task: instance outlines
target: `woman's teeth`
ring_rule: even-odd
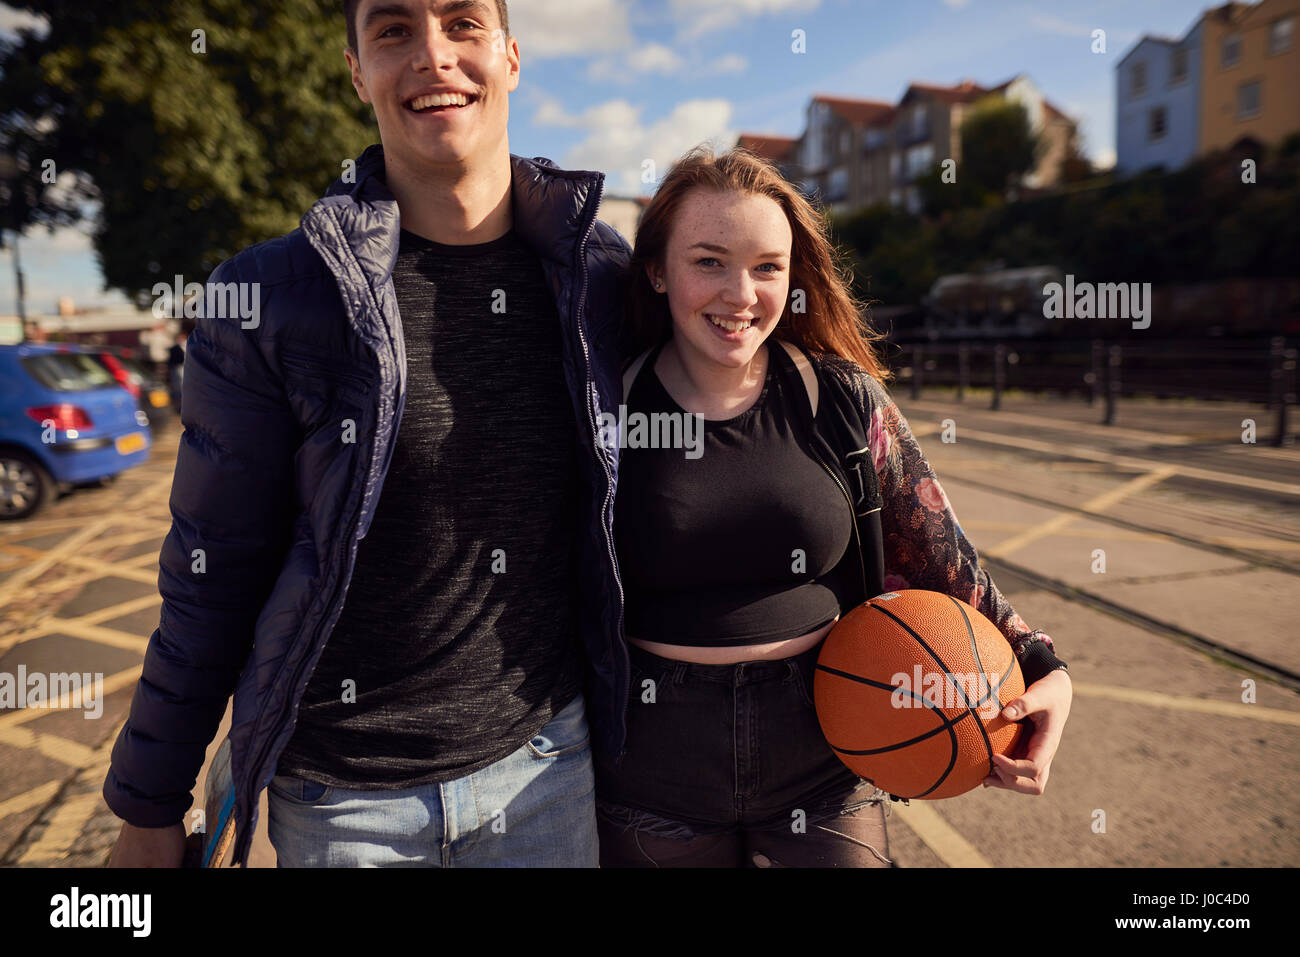
[[[706,314],[706,318],[713,324],[718,327],[730,332],[744,331],[750,327],[753,321],[748,319],[738,322],[720,318]]]

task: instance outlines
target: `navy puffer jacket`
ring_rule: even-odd
[[[231,761],[237,834],[234,861],[246,860],[260,798],[293,731],[299,700],[341,611],[360,540],[368,530],[391,456],[405,399],[405,345],[391,277],[401,235],[397,203],[385,184],[382,148],[374,145],[357,159],[354,183],[336,182],[289,235],[248,248],[216,268],[208,283],[260,283],[260,319],[252,329],[235,314],[202,317],[188,343],[180,446],[170,501],[173,523],[160,554],[161,619],[150,640],[127,722],[115,744],[103,794],[112,811],[133,825],[155,827],[180,822],[192,803],[191,792],[232,691]],[[563,326],[565,375],[573,397],[582,465],[580,553],[581,629],[589,660],[586,689],[595,746],[615,755],[622,746],[629,670],[621,635],[623,598],[613,551],[613,501],[618,449],[600,441],[600,414],[617,412],[621,385],[617,341],[621,297],[619,281],[630,250],[615,230],[596,219],[603,188],[603,174],[560,170],[547,160],[511,156],[514,231],[539,256]]]

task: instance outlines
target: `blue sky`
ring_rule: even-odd
[[[896,101],[911,81],[951,84],[967,78],[989,86],[1026,73],[1052,102],[1079,121],[1086,152],[1105,165],[1114,159],[1113,67],[1141,34],[1180,36],[1211,3],[1195,0],[912,0],[510,0],[512,27],[521,47],[522,79],[511,103],[511,151],[549,157],[565,167],[599,169],[609,174],[608,191],[627,195],[648,190],[640,181],[644,161],[652,159],[660,176],[676,156],[706,139],[727,147],[739,131],[799,135],[807,100],[818,93]],[[71,295],[81,306],[122,300],[116,293],[106,293],[86,237],[72,230],[50,236],[43,231],[24,238],[22,250],[30,313],[51,311],[58,295]],[[0,313],[14,310],[13,261],[0,251]],[[0,3],[0,29],[12,29],[18,15]],[[1106,53],[1092,53],[1092,31],[1106,31]],[[805,31],[807,53],[792,53],[792,32]]]

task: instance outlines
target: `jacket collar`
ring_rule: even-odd
[[[599,172],[561,170],[546,158],[528,159],[511,154],[513,231],[543,260],[567,267],[575,263],[577,249],[596,214],[605,176]],[[386,184],[383,149],[381,143],[369,147],[356,159],[353,183],[340,176],[303,218],[302,226],[317,236],[334,234],[347,243],[373,287],[380,287],[390,278],[400,243],[400,217],[396,200]]]

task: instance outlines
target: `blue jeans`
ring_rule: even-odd
[[[459,779],[398,790],[352,790],[281,775],[274,776],[269,787],[268,831],[281,867],[360,867],[385,866],[468,867],[596,867],[599,856],[594,797],[594,775],[583,696],[579,694],[530,740],[506,758]]]

